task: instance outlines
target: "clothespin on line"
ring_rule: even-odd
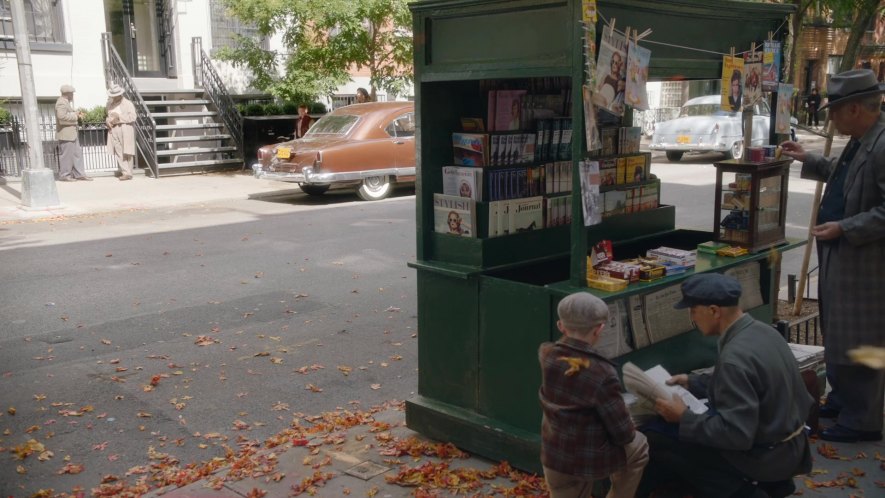
[[[628,26],[625,30],[625,39],[628,43],[630,39],[631,28]]]
[[[768,41],[772,41],[773,39],[773,33],[774,32],[770,31],[768,33]]]
[[[751,57],[753,53],[754,55],[756,51],[756,46],[755,42],[752,42],[751,45]],[[752,58],[749,60],[753,60]]]
[[[732,47],[730,47],[730,56],[733,60],[735,57],[735,49],[732,45]]]
[[[613,34],[614,34],[615,30],[616,18],[613,17],[612,16],[610,25],[609,25],[611,30],[610,33]]]
[[[649,28],[650,29],[647,29],[637,36],[635,36],[635,42],[637,42],[650,35],[653,31]]]

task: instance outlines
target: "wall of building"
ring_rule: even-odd
[[[75,106],[87,108],[106,104],[106,99],[101,50],[101,33],[106,31],[103,0],[78,0],[64,2],[64,20],[66,37],[72,47],[71,51],[63,52],[33,51],[31,55],[35,89],[38,99],[53,99],[59,97],[59,89],[62,84],[72,84],[76,89]],[[0,52],[0,97],[20,99],[21,94],[18,68],[15,50]]]

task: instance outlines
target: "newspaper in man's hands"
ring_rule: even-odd
[[[693,413],[700,414],[708,410],[707,406],[682,386],[676,385],[667,385],[666,381],[672,377],[668,371],[659,365],[645,371],[629,361],[623,367],[623,379],[626,389],[639,398],[638,408],[644,411],[653,411],[656,398],[671,399],[674,394],[678,395]]]

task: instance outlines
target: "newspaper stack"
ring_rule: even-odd
[[[673,262],[677,265],[687,267],[694,267],[696,262],[697,252],[692,250],[684,250],[662,246],[656,249],[647,250],[646,257],[654,257],[660,260]]]
[[[824,355],[824,347],[820,346],[800,344],[793,343],[789,343],[789,346],[795,357],[801,371],[814,367],[823,361]]]

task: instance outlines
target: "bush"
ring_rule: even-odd
[[[103,106],[99,105],[89,109],[85,109],[81,108],[78,110],[85,113],[82,121],[85,123],[103,123],[107,117],[107,109]]]
[[[12,114],[6,109],[0,106],[0,126],[6,126],[10,124],[12,119]]]
[[[283,114],[294,115],[298,114],[298,104],[289,101],[282,103],[282,108]]]
[[[309,105],[309,113],[314,114],[323,114],[327,113],[327,109],[325,105],[321,102],[315,102]]]
[[[283,110],[283,106],[275,103],[269,103],[264,105],[264,116],[270,116],[286,114]]]
[[[242,105],[241,115],[246,116],[260,116],[264,115],[264,108],[263,104],[253,103]]]

